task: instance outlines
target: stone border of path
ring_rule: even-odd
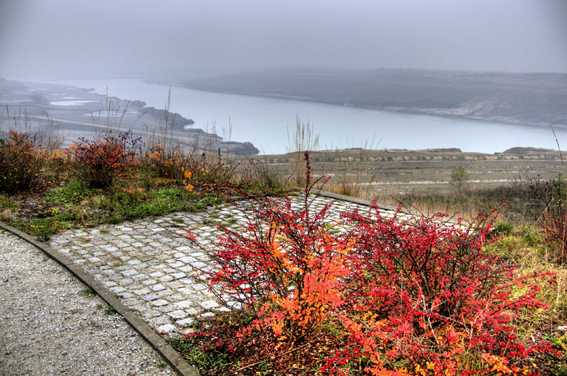
[[[76,276],[81,282],[90,287],[108,304],[113,307],[120,313],[133,329],[137,331],[148,344],[155,349],[172,368],[177,373],[182,376],[195,376],[199,375],[198,371],[187,362],[161,337],[145,322],[135,314],[133,310],[123,303],[106,287],[100,282],[96,280],[94,276],[82,270],[80,265],[75,262],[65,255],[49,246],[36,240],[32,237],[12,227],[0,222],[0,227],[18,236],[42,251]],[[371,201],[325,191],[320,191],[315,194],[325,198],[366,206],[371,206]],[[396,207],[390,205],[378,204],[379,207],[388,211],[396,211]]]
[[[181,376],[200,376],[199,372],[187,362],[162,338],[142,320],[137,316],[107,289],[90,275],[82,271],[79,266],[72,262],[69,258],[45,244],[36,240],[27,234],[0,221],[0,227],[7,231],[12,233],[26,241],[45,253],[49,257],[68,270],[83,283],[94,290],[105,302],[116,309],[116,310],[128,323],[151,347],[155,349],[172,368],[175,372]]]

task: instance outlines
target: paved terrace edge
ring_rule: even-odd
[[[144,322],[130,309],[117,298],[107,289],[93,277],[83,271],[67,257],[59,252],[53,249],[48,245],[38,241],[31,236],[23,232],[0,221],[0,228],[1,228],[17,236],[31,244],[43,252],[49,257],[65,268],[84,284],[92,289],[108,304],[116,309],[116,310],[127,322],[150,346],[156,350],[178,375],[183,376],[200,376],[200,373],[179,355],[169,344]]]

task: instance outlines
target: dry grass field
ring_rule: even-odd
[[[479,210],[488,210],[501,204],[502,199],[514,200],[518,190],[527,189],[527,185],[536,182],[544,182],[565,175],[566,167],[562,161],[560,152],[551,150],[534,152],[523,149],[514,153],[498,153],[494,154],[468,153],[450,149],[413,151],[403,150],[372,150],[353,149],[349,150],[323,151],[310,152],[310,157],[314,175],[331,177],[323,189],[393,205],[402,204],[424,212],[457,212],[464,217],[475,217]],[[249,168],[251,164],[270,172],[280,179],[301,180],[303,173],[303,153],[296,152],[282,155],[271,155],[240,158],[229,158],[228,163],[242,169]],[[458,167],[463,167],[470,177],[459,192],[451,182],[451,172]],[[484,202],[469,202],[464,206],[460,203],[475,195]]]

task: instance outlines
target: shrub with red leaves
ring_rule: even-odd
[[[202,351],[215,352],[224,351],[229,363],[242,362],[238,370],[229,365],[220,373],[217,364],[212,374],[252,374],[261,370],[277,374],[298,375],[310,370],[319,374],[356,375],[409,375],[536,374],[537,370],[530,360],[532,354],[548,353],[555,356],[550,343],[544,341],[524,343],[516,336],[516,321],[522,311],[547,308],[535,299],[539,289],[532,281],[542,275],[519,275],[514,264],[483,252],[493,221],[484,215],[468,226],[447,223],[439,216],[404,222],[396,217],[388,219],[381,216],[375,202],[367,214],[355,210],[343,214],[343,232],[332,233],[333,222],[328,217],[329,204],[316,213],[311,210],[311,185],[308,155],[306,152],[307,182],[301,208],[294,208],[290,201],[247,197],[254,209],[245,231],[238,232],[227,229],[211,251],[203,248],[216,263],[217,268],[205,270],[213,289],[232,312],[225,318],[207,323],[209,338],[215,339]]]
[[[349,299],[340,315],[346,328],[351,334],[351,342],[359,345],[362,352],[370,357],[371,364],[366,369],[373,374],[388,371],[406,371],[415,374],[473,374],[472,370],[496,371],[500,367],[511,374],[531,373],[531,365],[523,360],[533,352],[552,350],[549,342],[526,345],[517,340],[514,323],[520,310],[547,307],[535,299],[540,287],[533,283],[535,275],[518,275],[516,266],[498,257],[487,254],[484,250],[493,221],[488,221],[485,214],[468,226],[443,223],[441,216],[435,216],[408,223],[394,217],[387,219],[379,215],[379,210],[374,202],[375,215],[363,215],[355,211],[344,215],[355,228],[356,244],[349,254],[353,273],[348,281]]]
[[[117,136],[106,133],[98,140],[86,140],[82,138],[67,149],[67,155],[71,157],[73,162],[73,167],[78,176],[91,187],[96,188],[104,188],[109,187],[112,183],[114,178],[127,172],[129,167],[133,165],[136,154],[133,150],[137,140],[132,140],[130,133],[121,133]]]
[[[0,191],[10,193],[15,193],[21,191],[29,191],[43,185],[43,180],[41,179],[42,169],[46,163],[46,159],[45,152],[39,148],[39,143],[35,137],[27,133],[23,133],[11,130],[9,140],[0,139]]]

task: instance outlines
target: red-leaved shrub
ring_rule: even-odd
[[[348,280],[349,300],[339,314],[345,327],[350,333],[351,343],[356,344],[360,352],[369,355],[370,363],[366,370],[371,374],[387,374],[391,371],[414,374],[473,374],[478,370],[507,372],[511,374],[530,373],[532,366],[525,360],[533,351],[549,351],[552,345],[547,342],[524,344],[517,340],[514,323],[520,310],[547,307],[535,299],[540,287],[531,283],[537,275],[519,275],[514,264],[488,254],[483,250],[493,222],[484,215],[468,226],[443,223],[441,215],[408,223],[394,217],[387,219],[379,215],[379,209],[373,204],[374,215],[365,215],[355,211],[343,215],[355,228],[352,235],[358,240],[349,255],[353,273]],[[338,354],[327,362],[328,368],[343,355]]]
[[[23,133],[11,130],[9,140],[0,139],[0,192],[15,193],[21,191],[29,191],[43,185],[42,174],[42,170],[46,163],[46,157],[45,153],[40,147],[39,143],[36,138],[28,133]]]
[[[532,281],[537,275],[519,275],[514,265],[483,251],[492,222],[483,216],[469,226],[443,223],[441,216],[409,221],[398,219],[400,212],[390,220],[381,216],[375,203],[367,214],[357,210],[343,214],[342,232],[328,231],[337,225],[328,215],[329,205],[314,213],[311,209],[312,201],[309,158],[306,152],[307,175],[302,207],[295,209],[289,199],[247,198],[250,204],[244,214],[253,209],[245,230],[238,232],[227,229],[212,251],[203,248],[217,265],[213,270],[204,270],[221,301],[233,311],[227,317],[209,323],[209,332],[189,336],[192,340],[208,338],[212,342],[205,351],[221,353],[248,364],[238,369],[266,369],[275,374],[305,374],[306,369],[318,374],[402,375],[535,374],[537,368],[529,361],[531,353],[552,352],[550,343],[543,341],[524,343],[516,336],[515,322],[521,311],[547,307],[535,299],[539,288]]]
[[[67,149],[67,155],[72,158],[73,168],[77,175],[91,187],[96,188],[105,188],[111,185],[114,178],[127,172],[129,167],[133,165],[135,156],[134,147],[137,141],[132,139],[130,133],[121,133],[117,136],[107,133],[102,135],[99,140],[86,140],[82,138]]]

